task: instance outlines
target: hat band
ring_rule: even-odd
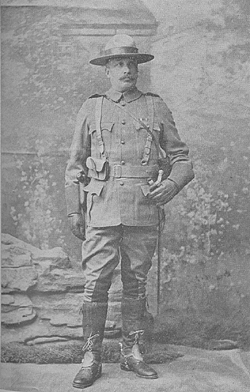
[[[126,46],[122,47],[117,47],[106,50],[103,53],[103,55],[107,56],[110,55],[129,54],[138,53],[138,49],[134,47],[131,47]]]

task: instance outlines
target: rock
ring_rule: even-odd
[[[3,294],[1,297],[1,301],[2,305],[9,305],[14,303],[15,301],[15,299],[13,295]]]
[[[27,341],[27,345],[31,346],[39,344],[49,343],[62,342],[68,341],[69,339],[65,337],[55,336],[53,337],[47,337],[37,338],[32,340],[28,342]]]
[[[58,314],[60,315],[55,315],[51,316],[50,320],[50,324],[54,326],[60,326],[67,325],[66,319],[64,315],[65,314]]]
[[[1,243],[8,246],[13,245],[18,248],[24,249],[28,251],[32,254],[40,250],[39,249],[21,240],[6,233],[2,233],[1,239]]]
[[[43,250],[37,249],[36,252],[32,252],[32,260],[34,264],[41,264],[46,263],[50,266],[50,270],[56,268],[64,269],[71,268],[71,264],[69,258],[65,252],[59,247],[55,247],[55,248],[47,250]]]
[[[31,295],[32,302],[37,310],[39,314],[44,315],[47,313],[46,312],[62,311],[66,314],[71,311],[79,313],[81,307],[83,302],[83,293],[54,293],[50,295],[46,295],[42,296],[36,292]]]
[[[63,270],[56,268],[48,272],[44,273],[40,275],[36,288],[35,287],[36,292],[48,292],[52,293],[70,291],[68,290],[74,291],[83,292],[84,286],[84,280],[82,275],[73,270]]]
[[[22,343],[27,344],[35,339],[40,338],[59,336],[65,338],[73,340],[82,338],[82,327],[77,327],[71,328],[65,325],[60,327],[54,326],[50,324],[48,320],[42,320],[37,317],[32,323],[28,325],[23,325],[20,329],[20,326],[14,325],[10,328],[3,325],[1,330],[2,336],[2,341],[6,344],[13,342]]]
[[[62,314],[52,315],[50,316],[49,321],[52,326],[58,326],[56,327],[63,326],[68,326],[70,328],[82,327],[82,316],[76,313],[77,314],[72,313],[70,314],[60,313]]]
[[[34,247],[8,234],[3,234],[2,238],[3,250],[3,262],[2,285],[4,289],[4,293],[11,293],[14,291],[26,291],[30,288],[36,286],[36,290],[43,292],[49,291],[54,292],[58,291],[63,292],[73,288],[74,290],[83,291],[83,278],[78,273],[73,271],[70,261],[67,255],[62,249],[58,247],[48,250],[42,250]]]
[[[33,310],[33,305],[30,299],[27,295],[17,294],[11,295],[7,295],[3,294],[1,299],[2,301],[2,324],[9,326],[21,325],[30,322],[36,318],[36,313],[34,309]]]
[[[22,259],[22,255],[30,255],[30,262],[28,265],[32,265],[32,261],[36,265],[46,266],[47,264],[51,269],[56,268],[60,268],[62,269],[71,268],[71,264],[68,255],[60,247],[56,247],[52,249],[42,250],[31,245],[8,234],[2,234],[2,238],[1,241],[3,245],[3,250],[5,250],[5,257],[8,257],[8,262],[4,264],[8,267],[10,267],[10,263],[13,264],[13,257],[17,253],[16,259],[16,263],[14,263],[14,266],[17,267],[18,257],[19,256],[21,265]],[[9,253],[13,251],[13,255]]]
[[[3,292],[2,299],[3,323],[2,332],[5,343],[15,342],[24,343],[28,345],[44,344],[52,342],[60,342],[82,338],[82,317],[81,310],[83,301],[84,279],[83,272],[73,269],[68,257],[60,247],[49,250],[40,250],[28,244],[9,235],[3,235],[4,257],[4,268],[2,268],[2,280]],[[120,272],[117,268],[112,284],[105,336],[112,337],[120,335],[121,320],[120,315],[120,303],[121,287]],[[28,290],[29,296],[25,294]]]
[[[9,308],[10,310],[10,311],[20,307],[28,307],[32,306],[32,303],[30,299],[27,295],[17,294],[9,295],[3,294],[1,297],[1,301],[4,306]]]
[[[32,307],[25,307],[23,308],[19,308],[15,310],[6,313],[2,313],[1,322],[2,324],[10,326],[20,325],[26,323],[30,322],[36,318],[36,313],[33,309]]]
[[[80,314],[76,315],[76,314],[74,315],[70,314],[72,315],[67,315],[66,320],[67,322],[67,326],[70,328],[75,328],[77,327],[82,328],[82,315]]]
[[[19,247],[15,247],[14,245],[2,245],[2,265],[1,263],[2,269],[6,267],[11,268],[11,267],[15,268],[32,265],[31,254],[30,252],[26,250]]]
[[[234,349],[239,348],[239,344],[238,342],[227,339],[215,340],[217,339],[211,339],[208,344],[208,348],[214,350],[230,350]]]
[[[38,275],[34,267],[30,266],[32,267],[10,268],[2,268],[2,287],[6,290],[4,291],[9,293],[17,291],[25,292],[29,289],[33,287],[37,284],[37,281]]]
[[[67,293],[63,294],[55,294],[41,298],[38,293],[32,297],[32,301],[36,309],[40,319],[49,321],[51,325],[58,326],[66,325],[71,328],[76,328],[82,326],[82,316],[80,312],[82,305],[82,294],[76,293]]]

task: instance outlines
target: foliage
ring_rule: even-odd
[[[55,206],[58,202],[59,196],[57,191],[58,185],[56,180],[50,169],[50,162],[48,158],[38,154],[31,162],[26,159],[17,159],[16,163],[19,174],[18,195],[18,201],[15,205],[11,207],[11,215],[15,223],[18,237],[42,249],[47,249],[53,245],[53,239],[57,241],[57,246],[62,246],[64,242],[64,236],[62,233],[62,221],[54,214]],[[39,146],[43,145],[37,141],[37,147],[39,152]]]
[[[89,68],[86,64],[86,49],[77,42],[69,42],[63,38],[60,26],[62,22],[60,14],[56,15],[51,12],[41,10],[35,13],[29,12],[18,15],[14,30],[9,34],[5,33],[3,36],[3,47],[4,59],[4,72],[11,72],[9,80],[14,82],[13,89],[8,84],[7,89],[7,93],[13,90],[13,94],[12,99],[18,98],[21,105],[31,105],[37,103],[42,111],[48,109],[53,110],[63,109],[69,111],[69,107],[68,103],[71,102],[73,110],[77,110],[78,104],[74,106],[72,100],[76,102],[82,95],[82,81],[83,73],[85,78],[90,79]],[[4,20],[7,24],[8,19],[6,14]]]
[[[211,171],[210,166],[206,165],[201,159],[195,159],[195,169],[196,177],[182,193],[178,197],[175,203],[171,204],[171,209],[167,209],[166,220],[173,223],[172,227],[166,226],[166,233],[167,243],[164,243],[163,258],[168,264],[171,260],[176,262],[180,261],[193,264],[200,263],[204,263],[214,257],[219,258],[231,247],[235,247],[240,241],[238,237],[238,232],[241,225],[242,217],[242,210],[236,211],[236,204],[239,204],[240,194],[235,192],[229,195],[226,188],[213,183],[216,179],[216,174]],[[243,198],[247,187],[241,184],[242,188],[241,191]],[[229,166],[230,169],[233,165],[233,161]]]

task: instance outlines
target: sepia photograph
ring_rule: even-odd
[[[95,392],[250,392],[250,1],[244,0],[1,0],[1,359],[0,392],[75,392],[83,390]]]

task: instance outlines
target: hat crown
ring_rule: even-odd
[[[136,48],[136,44],[132,37],[128,35],[124,34],[118,34],[114,36],[108,41],[108,42],[105,47],[105,52],[114,48],[125,47],[131,47]]]
[[[106,65],[109,60],[117,58],[121,58],[128,57],[132,58],[137,61],[138,64],[144,63],[152,60],[154,57],[153,55],[145,53],[138,53],[138,49],[135,42],[132,37],[126,34],[116,34],[108,41],[105,47],[101,51],[100,56],[90,60],[90,63],[94,65],[98,65],[102,66]]]

